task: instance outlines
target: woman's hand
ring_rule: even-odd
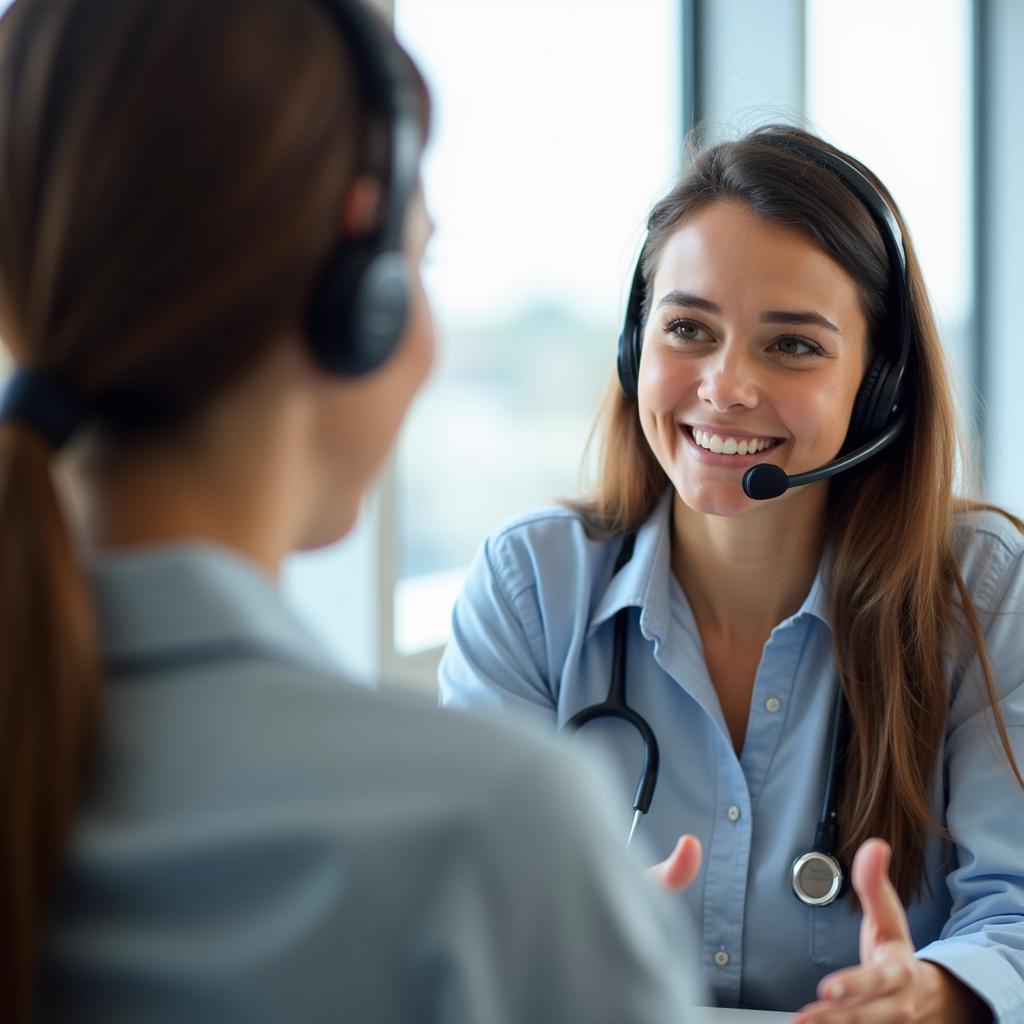
[[[860,935],[860,966],[840,970],[823,978],[818,987],[818,1001],[805,1006],[794,1018],[794,1024],[944,1024],[969,1024],[991,1020],[991,1014],[983,1000],[937,964],[916,958],[905,913],[887,874],[892,850],[883,840],[870,839],[861,846],[855,857],[852,870],[852,884],[860,899],[864,915]]]
[[[695,836],[687,834],[680,837],[672,853],[664,860],[648,869],[647,874],[670,893],[677,893],[687,888],[697,876],[701,865],[702,849],[700,842]]]

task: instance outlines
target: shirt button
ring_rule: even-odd
[[[729,954],[723,950],[719,950],[714,955],[714,963],[720,968],[724,968],[729,964],[730,960]]]
[[[730,821],[735,822],[741,817],[741,809],[736,805],[731,805],[727,811],[727,816]]]
[[[779,699],[775,697],[769,697],[765,702],[765,707],[768,712],[773,714],[779,711],[781,704]]]

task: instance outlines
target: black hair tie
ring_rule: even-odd
[[[83,417],[83,406],[62,383],[52,376],[35,370],[21,369],[14,372],[0,398],[0,423],[16,421],[38,432],[49,442],[55,451],[63,447],[78,427]]]

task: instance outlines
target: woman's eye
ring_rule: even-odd
[[[665,328],[666,333],[673,335],[680,340],[690,342],[707,340],[709,334],[701,325],[693,321],[684,319],[676,319],[668,323]]]
[[[821,347],[812,342],[798,337],[782,337],[775,342],[775,348],[783,355],[797,358],[821,354]]]

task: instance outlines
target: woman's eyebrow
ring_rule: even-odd
[[[721,312],[720,307],[711,301],[696,295],[678,290],[673,290],[664,294],[658,302],[658,308],[665,306],[686,306],[717,314]]]
[[[802,324],[814,324],[840,334],[839,328],[821,314],[811,311],[804,310],[802,311],[769,311],[762,314],[760,320],[765,323],[771,323],[795,325]]]
[[[795,325],[804,324],[815,324],[836,333],[841,333],[838,327],[821,314],[808,310],[785,311],[781,310],[773,310],[761,314],[760,321],[766,323]],[[657,303],[658,308],[665,306],[683,306],[702,310],[715,314],[721,314],[721,308],[709,300],[697,295],[678,290],[673,290],[664,294]]]

